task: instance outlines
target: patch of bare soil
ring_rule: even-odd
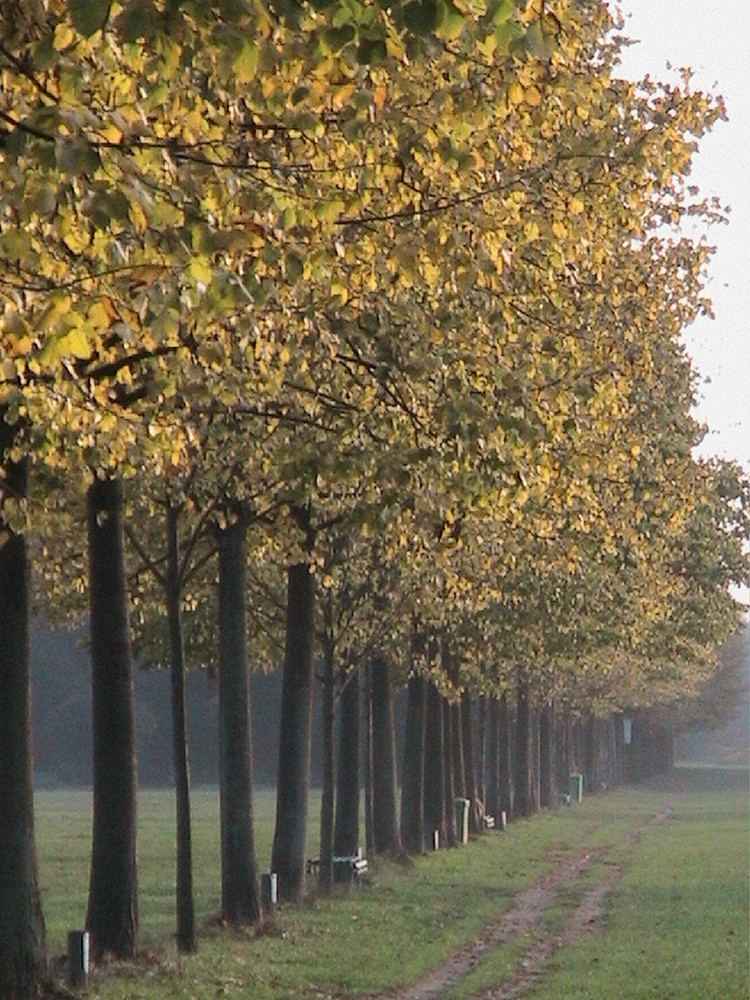
[[[509,941],[541,928],[544,912],[554,901],[560,889],[574,883],[602,853],[584,850],[564,860],[532,887],[519,894],[509,908],[475,940],[455,954],[445,963],[418,982],[400,990],[390,992],[375,1000],[438,1000],[474,969],[487,951]],[[606,898],[612,887],[622,874],[622,866],[614,864],[596,886],[586,892],[561,933],[542,937],[525,953],[517,969],[491,990],[481,994],[483,1000],[516,1000],[531,989],[556,951],[572,943],[583,935],[596,932],[600,927]],[[647,827],[658,825],[669,819],[672,810],[664,809],[649,819]],[[629,844],[636,844],[644,831],[642,827],[629,832],[624,841]]]

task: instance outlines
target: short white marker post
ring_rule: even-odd
[[[85,986],[89,969],[89,932],[84,930],[73,930],[68,932],[67,939],[67,982],[70,987],[77,988]]]

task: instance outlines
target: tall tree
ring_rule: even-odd
[[[247,612],[246,551],[247,511],[241,506],[229,508],[224,522],[217,530],[219,557],[219,661],[220,799],[222,866],[222,916],[231,924],[252,924],[261,920],[261,912],[254,840],[252,799],[252,755],[247,642]]]
[[[401,838],[404,849],[411,854],[421,854],[425,848],[424,806],[426,697],[426,680],[420,673],[413,670],[408,679],[407,690],[406,724],[403,755],[401,811]]]
[[[351,669],[342,679],[339,706],[339,732],[336,807],[333,852],[337,857],[351,857],[356,855],[360,841],[359,823],[360,811],[360,693],[359,674]],[[346,874],[343,869],[334,873],[334,877],[344,878]]]
[[[46,970],[45,931],[39,892],[34,831],[32,747],[29,660],[29,569],[26,539],[11,511],[20,507],[26,497],[28,478],[28,459],[14,460],[11,453],[19,431],[18,423],[9,424],[7,406],[0,406],[0,499],[0,683],[4,695],[0,699],[0,897],[0,995],[11,1000],[27,1000],[38,995]]]
[[[124,551],[122,479],[106,475],[93,481],[87,492],[89,565],[89,584],[93,717],[93,836],[89,896],[86,924],[91,936],[92,954],[96,960],[108,953],[120,958],[133,958],[137,947],[138,913],[136,842],[136,800],[137,788],[133,668]]]
[[[393,857],[401,857],[402,849],[397,808],[397,784],[396,743],[392,687],[388,663],[383,654],[378,652],[372,657],[371,668],[373,790],[373,824],[375,853],[387,854]]]
[[[306,883],[306,844],[309,794],[313,683],[314,607],[315,581],[306,562],[291,565],[287,572],[287,602],[286,633],[279,743],[276,819],[272,855],[272,870],[278,874],[280,897],[289,900],[299,899],[304,895]]]
[[[178,529],[179,511],[175,504],[167,503],[167,565],[166,569],[168,618],[170,642],[170,687],[176,819],[176,932],[178,948],[183,952],[197,951],[197,939],[193,885],[192,834],[185,684],[185,658],[182,619],[182,579]]]
[[[444,703],[439,691],[433,681],[427,684],[425,736],[424,820],[425,834],[430,847],[434,844],[433,837],[437,834],[439,847],[447,846],[448,838],[445,817],[444,744],[443,713]]]

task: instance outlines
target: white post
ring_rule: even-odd
[[[68,944],[67,955],[67,981],[69,986],[76,988],[85,986],[89,968],[89,933],[84,930],[73,930],[68,932],[67,940]]]

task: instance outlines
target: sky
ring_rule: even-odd
[[[698,403],[694,414],[710,428],[698,453],[737,460],[750,474],[750,64],[747,57],[750,40],[750,5],[744,0],[719,0],[713,3],[695,0],[618,0],[625,23],[623,33],[635,43],[624,50],[622,75],[635,80],[649,73],[653,78],[677,82],[681,66],[693,69],[693,88],[722,94],[727,104],[728,122],[720,122],[702,142],[690,177],[705,197],[716,195],[731,208],[729,225],[711,227],[707,238],[718,248],[711,263],[707,291],[712,301],[716,319],[700,318],[684,333],[684,343],[700,376]]]

